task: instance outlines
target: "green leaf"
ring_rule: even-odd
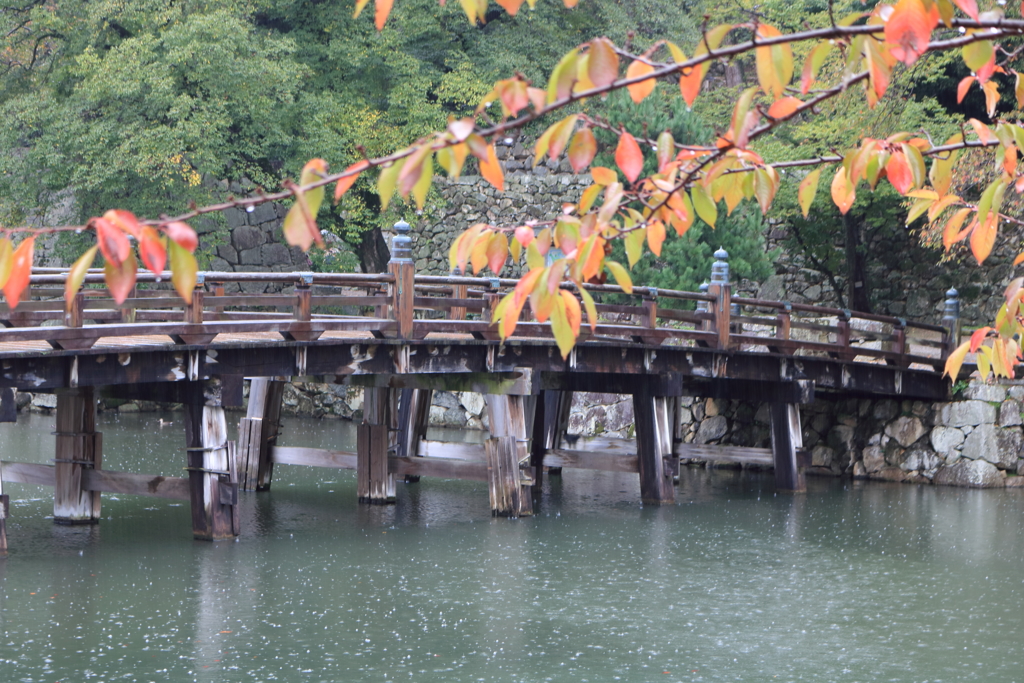
[[[597,312],[595,303],[589,292],[585,288],[581,287],[579,289],[587,314],[588,320],[592,333],[596,333],[596,326],[598,321],[597,316]]]
[[[536,245],[537,243],[535,240],[528,245],[526,250],[528,267],[531,271],[536,268],[544,268],[545,264],[545,259]]]
[[[577,77],[577,66],[578,52],[576,48],[562,57],[551,74],[547,91],[547,103],[549,104],[569,96]]]
[[[381,170],[378,182],[377,188],[381,203],[381,211],[386,210],[391,200],[395,193],[399,174],[404,164],[405,159],[401,159],[396,161],[390,166]]]
[[[198,268],[197,262],[193,254],[172,240],[168,240],[169,261],[172,274],[172,283],[181,298],[187,303],[191,303],[196,283]]]
[[[989,62],[994,56],[994,49],[993,45],[990,41],[984,40],[967,44],[962,49],[963,58],[965,63],[972,72],[977,72]]]
[[[624,239],[624,244],[630,269],[639,261],[643,254],[643,246],[646,233],[646,229],[640,228],[627,233]]]
[[[717,218],[717,206],[708,189],[701,184],[697,184],[692,187],[691,191],[692,203],[698,216],[706,223],[714,229]]]

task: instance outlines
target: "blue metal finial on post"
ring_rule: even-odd
[[[404,262],[411,261],[411,237],[409,236],[410,226],[407,222],[401,220],[393,225],[395,234],[392,240],[392,249],[391,262]]]
[[[729,282],[729,266],[728,262],[729,254],[724,248],[719,248],[714,254],[715,262],[712,267],[711,284],[724,284]]]

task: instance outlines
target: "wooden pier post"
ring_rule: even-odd
[[[95,430],[95,399],[92,387],[78,387],[57,392],[57,402],[55,432],[56,440],[54,477],[54,523],[67,525],[94,524],[99,521],[101,510],[100,493],[83,489],[83,469],[98,469],[101,463],[102,437]]]
[[[805,475],[797,460],[797,451],[802,448],[802,436],[799,405],[792,403],[771,402],[770,407],[770,427],[776,489],[781,492],[802,492],[806,490]]]
[[[3,493],[3,467],[0,463],[0,557],[6,556],[8,547],[6,529],[6,519],[9,515],[9,496]]]
[[[229,453],[225,415],[222,407],[219,381],[190,382],[184,392],[186,443],[193,536],[198,540],[217,540],[233,538],[238,535],[237,478]]]
[[[648,504],[669,504],[675,502],[674,480],[679,468],[678,458],[674,453],[673,443],[676,431],[675,424],[677,418],[675,408],[678,403],[673,396],[655,396],[641,378],[641,388],[631,396],[633,401],[641,496],[642,502]]]
[[[239,489],[247,491],[270,491],[273,472],[273,461],[271,457],[271,449],[276,443],[280,427],[280,416],[283,394],[284,380],[260,377],[251,379],[246,418],[240,419],[238,429],[237,470],[239,474]]]
[[[418,455],[420,442],[425,438],[429,420],[429,414],[433,391],[425,389],[401,389],[399,408],[398,423],[397,457],[414,457]],[[421,477],[417,475],[405,475],[405,483],[417,483]]]
[[[397,391],[385,388],[372,388],[368,387],[364,389],[363,414],[363,423],[359,426],[357,436],[357,491],[359,502],[374,504],[392,504],[396,501],[395,478],[389,471],[388,460],[393,424],[396,415],[395,402]]]
[[[529,470],[530,452],[527,448],[528,440],[525,396],[485,394],[485,402],[488,410],[490,438],[485,442],[485,451],[488,465],[490,501],[493,515],[515,517],[533,514],[531,490],[534,482]]]

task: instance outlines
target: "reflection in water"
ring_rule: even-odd
[[[1021,681],[1020,635],[1024,630],[1024,492],[960,490],[810,478],[806,495],[775,495],[770,475],[730,470],[683,469],[676,506],[641,507],[636,476],[568,470],[547,480],[533,519],[491,519],[484,483],[428,480],[398,487],[398,506],[359,506],[353,473],[278,467],[272,493],[242,495],[243,535],[237,542],[193,542],[187,506],[176,502],[104,495],[103,522],[98,527],[56,527],[49,489],[11,484],[10,557],[0,561],[0,669],[2,681],[331,681],[812,681]],[[103,424],[106,468],[181,476],[184,435],[145,415],[111,417]],[[20,424],[0,426],[3,458],[44,462],[53,457],[52,418],[22,415]],[[284,444],[351,449],[354,432],[345,423],[286,420]]]

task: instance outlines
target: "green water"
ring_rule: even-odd
[[[728,471],[684,471],[675,507],[642,507],[635,476],[571,471],[547,483],[533,519],[491,519],[484,483],[427,480],[399,487],[396,507],[357,506],[354,473],[280,466],[270,494],[242,494],[243,534],[236,542],[193,542],[187,504],[104,494],[102,524],[86,529],[53,526],[50,489],[11,483],[10,554],[0,562],[0,682],[157,681],[526,681],[929,681],[1024,681],[1024,490],[978,491],[813,479],[805,496],[775,496],[769,476]],[[172,426],[160,428],[154,415],[102,416],[105,468],[180,476],[184,458],[180,413]],[[17,425],[0,425],[2,459],[44,462],[53,457],[53,417],[21,416]],[[351,448],[355,431],[345,423],[287,420],[282,444]]]

